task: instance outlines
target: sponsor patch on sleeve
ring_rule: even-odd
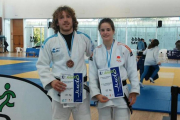
[[[118,42],[118,45],[122,45],[126,47],[130,53],[130,56],[133,56],[132,50],[126,45],[122,43]]]

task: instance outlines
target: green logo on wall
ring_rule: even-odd
[[[16,98],[16,96],[14,92],[8,89],[10,89],[10,84],[8,83],[6,83],[4,87],[6,90],[0,97],[0,100],[6,97],[5,101],[1,103],[3,104],[0,104],[0,111],[1,113],[3,108],[6,104],[7,107],[14,107],[14,103],[9,103],[10,98],[12,95],[12,98]]]

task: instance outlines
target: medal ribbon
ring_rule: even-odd
[[[108,60],[108,51],[106,47],[107,58],[108,64],[108,69],[110,66],[111,58],[112,50],[114,42],[114,39],[113,42],[111,46],[110,57]]]

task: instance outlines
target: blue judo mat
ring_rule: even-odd
[[[170,113],[171,109],[171,93],[170,91],[171,87],[160,86],[144,85],[144,88],[141,88],[140,94],[137,98],[136,102],[133,106],[133,109],[136,110],[148,111],[157,112],[161,112]],[[33,79],[27,78],[27,80],[29,80],[37,84],[42,87],[42,84],[39,79]],[[180,114],[180,94],[178,97],[178,114]],[[91,106],[96,106],[95,102],[91,100],[90,103]],[[128,86],[130,90],[130,85],[128,85]]]

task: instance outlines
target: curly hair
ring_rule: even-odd
[[[153,40],[149,46],[148,45],[148,49],[154,48],[155,47],[159,45],[159,43],[158,39],[153,39]]]
[[[72,19],[73,23],[73,30],[77,31],[75,30],[77,30],[78,22],[75,16],[75,11],[71,8],[68,6],[61,6],[57,8],[53,14],[52,28],[54,29],[54,33],[57,33],[59,30],[60,29],[58,25],[57,26],[58,22],[58,17],[60,13],[61,15],[63,11],[64,11],[70,15]]]

